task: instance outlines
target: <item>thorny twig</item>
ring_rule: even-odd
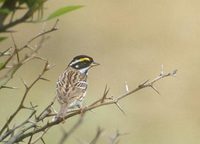
[[[27,144],[34,144],[38,142],[40,139],[44,144],[44,140],[43,137],[47,132],[49,129],[46,129],[46,130],[42,132],[40,136],[39,136],[34,140],[32,142],[32,136],[29,143]]]
[[[38,45],[35,49],[30,46],[30,43],[34,41],[36,39],[41,37],[58,29],[57,27],[58,19],[51,29],[48,30],[38,34],[35,36],[30,40],[23,46],[21,48],[17,48],[16,44],[14,40],[14,37],[11,35],[14,45],[14,49],[12,53],[11,53],[9,57],[3,64],[3,66],[1,66],[0,70],[2,70],[7,67],[8,63],[12,62],[15,55],[17,58],[17,63],[10,66],[9,65],[9,69],[6,73],[6,74],[0,77],[0,89],[3,88],[7,88],[7,86],[5,86],[13,76],[20,67],[31,60],[36,59],[40,59],[42,60],[43,58],[36,56],[37,51],[41,48],[41,42],[42,44],[43,40],[40,41]],[[24,57],[20,59],[19,57],[19,53],[23,51],[26,48],[31,49],[33,50],[29,53],[25,54],[25,56]],[[5,55],[10,49],[10,48],[3,52],[2,51],[2,55]]]
[[[106,85],[103,95],[102,100],[101,98],[101,103],[103,103],[106,98],[107,95],[109,91],[109,88],[106,86],[108,85]]]
[[[44,60],[45,64],[44,68],[38,77],[29,85],[24,81],[23,82],[25,88],[25,92],[16,110],[11,115],[3,126],[0,131],[0,142],[4,142],[8,144],[16,143],[24,141],[24,139],[29,138],[28,144],[33,144],[40,140],[44,143],[43,137],[51,127],[59,124],[64,120],[58,119],[55,121],[48,121],[48,118],[54,116],[52,113],[52,107],[55,101],[55,97],[50,104],[45,107],[43,111],[37,114],[36,106],[31,105],[31,107],[25,107],[25,101],[29,92],[32,88],[39,80],[43,80],[48,81],[47,79],[42,76],[50,69],[48,61],[36,55],[38,51],[41,47],[45,39],[46,34],[50,33],[57,30],[58,19],[53,26],[53,27],[48,30],[44,30],[32,38],[22,47],[18,48],[15,42],[13,35],[11,33],[11,37],[14,44],[13,48],[9,48],[2,52],[0,52],[0,56],[9,56],[5,62],[1,64],[0,71],[6,68],[10,68],[4,76],[0,77],[0,88],[15,88],[7,86],[6,85],[20,67],[31,60],[36,59]],[[163,64],[162,69],[159,76],[150,81],[149,80],[144,82],[134,89],[133,90],[129,90],[128,84],[125,85],[126,89],[126,93],[119,96],[115,97],[108,96],[109,88],[106,86],[102,97],[92,103],[87,107],[83,109],[74,110],[68,113],[64,118],[67,119],[80,114],[81,118],[77,122],[68,132],[64,132],[64,134],[60,142],[61,144],[68,138],[70,134],[74,132],[82,122],[83,114],[88,111],[104,106],[114,104],[124,113],[124,112],[119,103],[120,100],[138,91],[148,87],[152,88],[155,92],[159,94],[159,91],[155,88],[154,84],[158,81],[166,77],[173,76],[176,74],[177,70],[174,70],[173,72],[165,74],[163,70]],[[18,114],[22,109],[26,109],[31,110],[30,115],[21,123],[10,128],[11,123]],[[28,11],[24,16],[14,21],[7,25],[5,25],[4,29],[0,29],[0,31],[4,31],[13,25],[17,24],[21,22],[21,20],[27,20],[33,12]],[[89,144],[95,144],[99,138],[102,132],[102,129],[98,128],[95,136]],[[24,49],[32,50],[23,57],[20,57],[20,55]],[[118,142],[117,138],[121,135],[118,131],[112,141],[113,144]],[[42,38],[40,42],[36,46],[32,46],[32,42],[39,38]],[[8,66],[16,57],[17,63]],[[34,139],[34,134],[40,134],[39,136]]]
[[[39,45],[29,53],[27,54],[22,58],[20,58],[19,54],[24,48],[28,48],[28,46],[27,44],[25,45],[21,48],[17,48],[13,35],[11,34],[12,39],[14,44],[14,50],[7,60],[4,63],[0,70],[5,69],[3,68],[7,67],[7,64],[13,60],[14,56],[18,57],[17,58],[17,64],[13,64],[13,65],[8,67],[10,68],[4,76],[0,77],[0,89],[3,88],[10,88],[14,89],[15,87],[4,86],[13,76],[18,69],[23,65],[29,61],[33,59],[38,59],[43,60],[45,61],[45,65],[43,70],[39,76],[28,86],[24,80],[23,83],[25,87],[25,92],[21,100],[19,105],[15,111],[10,116],[6,122],[3,126],[0,131],[0,141],[1,141],[8,137],[9,135],[14,134],[15,131],[25,125],[32,122],[30,120],[36,112],[35,107],[34,108],[31,104],[31,108],[25,107],[24,104],[26,98],[31,88],[40,80],[47,80],[46,78],[42,77],[46,71],[47,71],[52,68],[49,64],[48,61],[44,60],[44,58],[35,55],[35,54],[41,47],[42,42],[43,44],[43,37],[42,39],[39,43]],[[28,109],[32,110],[32,112],[28,118],[25,121],[18,125],[13,127],[12,129],[9,129],[9,125],[16,116],[22,109]],[[54,31],[57,30],[57,22],[59,21],[56,21],[56,22],[52,28],[50,30],[44,31],[30,40],[28,43],[30,44],[31,42],[37,38],[45,36],[46,34]],[[2,55],[7,55],[7,53],[12,49],[10,48],[2,52]],[[50,105],[53,105],[53,101],[52,104]],[[50,106],[46,107],[49,108]],[[7,131],[4,130],[8,129],[7,130]]]
[[[10,46],[9,48],[1,52],[0,53],[0,57],[5,56],[10,56],[9,50],[10,52],[11,48]]]
[[[19,112],[20,110],[25,109],[27,108],[24,105],[25,100],[29,92],[34,85],[40,80],[41,80],[42,77],[45,73],[46,72],[50,69],[50,67],[48,63],[48,60],[45,64],[45,65],[41,73],[30,85],[30,86],[27,85],[25,81],[23,81],[23,83],[25,87],[25,92],[19,105],[12,115],[9,118],[2,128],[0,132],[2,134],[3,131],[8,127],[10,123],[15,117]],[[14,133],[14,129],[15,130],[19,127],[23,126],[25,124],[30,122],[28,121],[33,115],[34,113],[35,115],[35,111],[33,107],[34,112],[25,122],[4,134],[0,136],[0,142],[3,138],[4,140],[12,130]]]
[[[39,37],[41,37],[41,36],[56,30],[58,29],[57,26],[57,25],[59,21],[59,19],[57,19],[55,23],[51,29],[46,31],[42,31],[44,32],[38,34],[30,40],[28,41],[27,45],[28,45],[33,41]]]
[[[177,70],[172,71],[174,72],[167,73],[161,72],[160,75],[150,81],[151,80],[146,81],[141,84],[140,84],[134,89],[119,96],[113,97],[104,96],[107,95],[107,92],[104,92],[103,96],[99,99],[94,102],[85,108],[84,109],[74,110],[68,113],[65,117],[65,119],[67,119],[79,114],[82,114],[93,109],[104,106],[114,104],[118,104],[118,103],[120,100],[125,98],[138,91],[148,87],[152,88],[155,83],[160,80],[167,77],[176,75]],[[19,134],[17,134],[8,139],[8,144],[9,144],[12,142],[19,142],[24,140],[25,138],[30,137],[38,133],[42,133],[48,129],[56,125],[57,125],[63,121],[63,119],[58,119],[55,121],[48,122],[45,124],[41,126],[36,129],[35,128],[37,125],[37,123],[41,121],[50,116],[52,117],[53,115],[49,112],[48,111],[50,107],[46,108],[45,107],[45,111],[43,113],[43,114],[47,111],[47,114],[41,118],[42,117],[37,117],[35,122],[30,125],[29,126],[24,128],[23,130],[24,131]],[[30,129],[34,128],[33,130]],[[155,90],[154,88],[153,90]],[[106,89],[105,91],[107,91]]]

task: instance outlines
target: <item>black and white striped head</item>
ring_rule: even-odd
[[[89,56],[85,55],[79,55],[73,58],[73,59],[69,64],[69,66],[75,69],[80,71],[82,73],[87,73],[88,69],[92,68],[91,67],[99,65],[98,63],[94,62],[93,58]]]

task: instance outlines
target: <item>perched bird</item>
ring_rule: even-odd
[[[56,118],[56,119],[60,118],[64,118],[69,108],[73,108],[77,107],[81,108],[81,105],[84,98],[85,97],[88,84],[87,82],[88,72],[92,67],[99,65],[98,63],[94,62],[93,58],[89,56],[85,55],[81,55],[74,57],[72,61],[70,62],[68,66],[62,74],[60,75],[56,84],[56,93],[57,99],[60,104],[60,110],[57,115]]]

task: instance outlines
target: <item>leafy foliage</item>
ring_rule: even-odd
[[[0,42],[8,38],[6,37],[0,37]]]
[[[45,0],[0,0],[0,32],[4,32],[9,31],[9,29],[21,23],[27,22],[44,21],[43,17],[44,11],[44,4],[49,1]],[[67,6],[60,8],[54,12],[49,15],[45,20],[49,20],[53,19],[70,12],[80,8],[84,6],[79,5],[75,5],[73,6]],[[35,18],[35,13],[37,13]],[[7,20],[9,17],[9,21]],[[23,8],[23,12],[22,10]],[[17,18],[16,16],[17,14]]]
[[[3,69],[3,68],[5,64],[6,63],[0,62],[0,70]]]
[[[0,8],[0,14],[9,14],[11,11],[9,9],[5,8]]]

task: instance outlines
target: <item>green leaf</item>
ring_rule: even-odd
[[[4,2],[6,0],[0,0],[0,3]]]
[[[6,63],[0,62],[0,70],[3,69],[3,68],[5,64]]]
[[[82,7],[84,6],[80,5],[77,5],[75,6],[68,6],[61,8],[57,10],[51,14],[50,14],[46,20],[50,20],[54,18],[58,17],[69,12],[73,11]]]
[[[0,42],[8,38],[6,37],[0,37]]]
[[[9,9],[5,8],[0,8],[0,13],[3,14],[9,14],[11,11]]]

